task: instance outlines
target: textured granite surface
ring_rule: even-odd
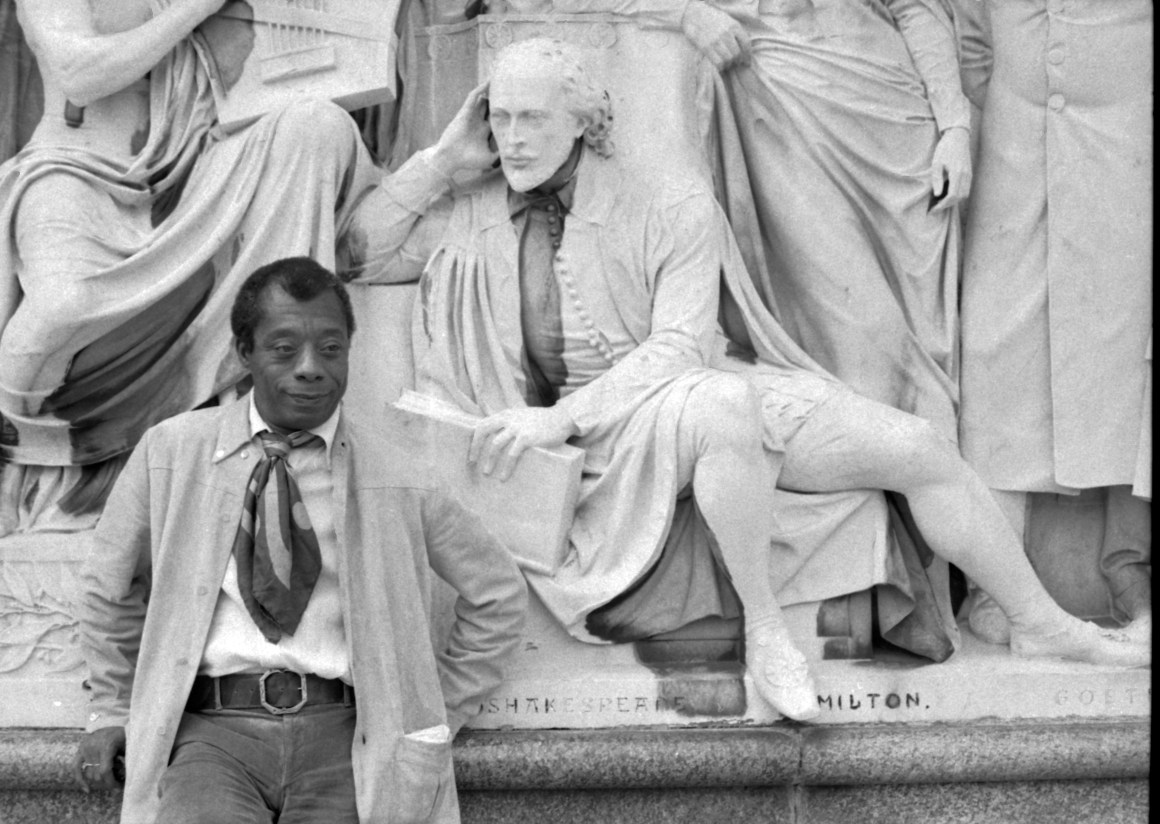
[[[873,786],[803,788],[795,824],[1148,824],[1149,785],[1146,779],[942,784],[900,784]]]
[[[1149,820],[1147,779],[1046,782],[1005,782],[863,786],[854,787],[678,788],[635,790],[482,791],[461,794],[463,824],[691,824],[758,822],[762,824],[1146,824]],[[117,797],[106,793],[86,796],[78,792],[20,791],[0,793],[0,821],[4,824],[117,824]]]
[[[117,824],[120,805],[119,795],[107,793],[97,793],[87,796],[81,792],[33,791],[0,791],[0,824]]]
[[[1147,720],[1106,719],[1065,722],[984,722],[920,725],[864,725],[822,728],[787,724],[757,728],[464,732],[455,744],[456,769],[465,824],[578,823],[743,822],[802,824],[918,823],[1118,824],[1147,821],[1150,730]],[[73,789],[69,766],[79,733],[65,730],[0,730],[0,824],[44,824],[48,822],[111,824],[116,820],[117,797],[106,794],[83,795]]]
[[[692,789],[671,787],[651,790],[484,792],[461,794],[462,824],[623,824],[707,824],[711,822],[728,822],[732,824],[795,824],[792,789],[787,787],[766,788]]]
[[[696,787],[772,786],[792,783],[798,775],[800,759],[800,736],[794,727],[785,725],[774,728],[469,732],[458,738],[455,756],[457,782],[461,790],[505,790],[510,789]]]
[[[72,788],[71,763],[80,735],[79,731],[67,730],[22,730],[0,729],[0,791],[15,790],[55,790]]]
[[[802,729],[801,783],[830,785],[1037,780],[1047,779],[1146,778],[1149,770],[1150,724],[1146,721],[1075,721],[1001,722],[960,724],[900,725],[871,725],[852,727],[812,727]]]

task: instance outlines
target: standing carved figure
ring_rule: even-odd
[[[74,516],[96,511],[122,458],[152,423],[211,401],[244,374],[231,351],[227,321],[230,296],[245,273],[286,254],[311,254],[333,268],[336,236],[360,189],[374,182],[373,167],[348,116],[332,104],[313,102],[287,107],[230,136],[217,129],[211,84],[219,79],[207,41],[222,34],[208,18],[222,0],[18,0],[19,19],[44,79],[45,113],[28,145],[0,169],[0,455],[5,463],[0,508],[0,534],[16,529],[84,527]],[[248,52],[247,26],[233,28],[233,53]]]
[[[1154,4],[1149,0],[1006,0],[986,3],[991,33],[993,68],[984,104],[979,181],[968,223],[963,288],[963,397],[961,439],[964,454],[998,495],[1017,530],[1023,532],[1028,492],[1074,494],[1085,489],[1108,487],[1107,523],[1101,562],[1119,618],[1139,619],[1134,631],[1150,635],[1150,601],[1153,49]],[[995,638],[1006,634],[1005,619],[992,608],[990,616],[972,614],[972,625]]]
[[[961,89],[953,14],[941,0],[724,0],[708,5],[694,1],[685,19],[697,8],[706,22],[684,27],[711,59],[740,63],[724,74],[734,111],[755,206],[752,222],[730,215],[741,244],[761,247],[767,269],[753,273],[762,296],[794,339],[827,370],[868,397],[930,420],[946,437],[955,437],[957,405],[957,288],[961,238],[956,207],[970,188],[969,105]]]

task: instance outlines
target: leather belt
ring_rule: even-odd
[[[331,704],[354,706],[354,689],[339,679],[324,679],[316,675],[284,670],[269,670],[260,674],[236,674],[216,678],[203,675],[196,676],[185,709],[190,712],[220,709],[260,709],[275,715],[293,714],[308,706]]]

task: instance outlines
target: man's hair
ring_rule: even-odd
[[[355,324],[350,298],[345,286],[339,278],[312,258],[301,256],[277,260],[259,268],[249,275],[240,288],[233,305],[230,320],[232,333],[245,351],[252,350],[254,343],[254,332],[262,319],[261,296],[272,285],[280,286],[290,297],[302,302],[311,300],[327,290],[332,290],[340,302],[348,334],[353,336]]]
[[[584,142],[602,157],[610,157],[615,149],[611,135],[613,123],[610,97],[606,91],[598,87],[586,70],[579,50],[570,44],[557,39],[535,38],[511,44],[500,51],[495,60],[492,71],[493,79],[508,69],[508,64],[517,61],[528,61],[541,63],[546,71],[559,79],[569,110],[586,124],[583,136]]]

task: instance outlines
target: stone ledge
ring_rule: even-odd
[[[787,724],[774,727],[508,731],[466,731],[457,739],[455,753],[456,778],[461,791],[577,789],[628,789],[678,787],[765,787],[795,783],[798,777],[801,758],[801,736],[796,728]]]
[[[462,792],[637,789],[673,787],[739,787],[895,785],[1057,781],[1084,779],[1143,779],[1149,775],[1150,719],[1080,719],[1072,720],[809,727],[785,723],[766,727],[518,731],[464,731],[455,745],[456,775]],[[72,791],[70,763],[80,732],[73,730],[7,730],[0,730],[0,792]]]
[[[802,759],[799,783],[810,785],[860,785],[1147,778],[1150,765],[1150,719],[1117,719],[986,721],[921,725],[863,725],[844,727],[811,727],[802,729]]]

